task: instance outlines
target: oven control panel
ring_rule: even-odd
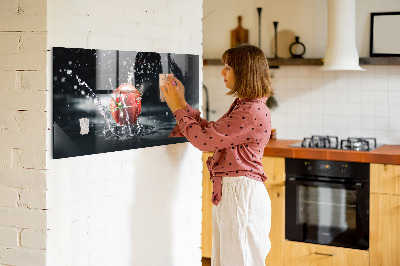
[[[297,159],[286,158],[286,162],[285,166],[286,170],[286,174],[304,176],[324,176],[329,177],[344,178],[369,179],[369,164],[367,163],[348,162],[338,161],[317,160]]]
[[[326,163],[322,163],[318,164],[319,170],[322,173],[330,173],[332,171],[332,167],[331,163],[327,162]]]

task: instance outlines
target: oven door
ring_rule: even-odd
[[[286,177],[286,202],[285,213],[286,217],[285,230],[286,239],[296,241],[360,249],[367,250],[369,246],[369,187],[368,182],[364,183],[355,183],[323,181],[317,179],[312,181],[308,178],[290,177]]]

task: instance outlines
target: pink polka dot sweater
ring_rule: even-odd
[[[193,109],[189,104],[183,109],[175,110],[174,115],[178,123],[170,135],[170,137],[184,137],[196,147],[202,151],[214,151],[214,155],[207,160],[207,165],[213,184],[213,193],[211,201],[214,205],[218,205],[222,197],[221,181],[224,176],[245,176],[263,182],[267,179],[261,163],[263,155],[264,149],[270,139],[271,121],[270,111],[266,105],[267,97],[263,98],[235,100],[228,111],[217,122],[209,122],[200,117],[200,111]]]

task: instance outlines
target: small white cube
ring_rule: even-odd
[[[87,118],[81,118],[80,120],[79,118],[80,126],[80,134],[83,135],[88,134],[89,132],[89,119]]]

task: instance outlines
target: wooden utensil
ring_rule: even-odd
[[[249,31],[241,26],[242,17],[240,16],[238,16],[238,26],[236,29],[232,30],[231,31],[231,48],[235,47],[239,44],[248,43],[248,39]]]

